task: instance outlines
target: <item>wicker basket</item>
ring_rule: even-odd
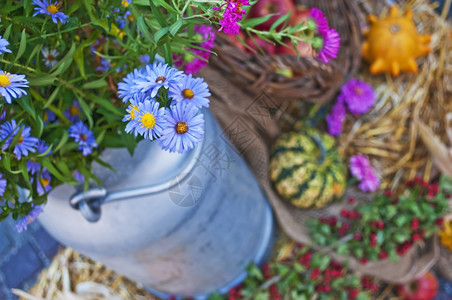
[[[362,40],[357,7],[355,1],[345,0],[298,0],[298,3],[308,7],[317,7],[325,13],[329,21],[330,26],[338,31],[341,37],[341,47],[337,58],[326,64],[319,62],[316,58],[306,57],[298,59],[294,56],[288,55],[261,55],[257,54],[251,55],[239,50],[226,35],[219,34],[216,40],[216,46],[214,50],[219,54],[211,59],[211,65],[220,70],[222,74],[243,89],[255,95],[259,95],[263,92],[279,103],[289,100],[301,100],[319,103],[323,103],[332,98],[340,88],[357,70],[361,60],[360,47]],[[277,73],[277,69],[291,69],[294,77],[288,78]]]

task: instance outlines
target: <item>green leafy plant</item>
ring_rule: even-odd
[[[321,252],[314,252],[308,247],[297,245],[292,251],[290,255],[283,258],[272,260],[261,268],[251,264],[248,269],[248,276],[242,284],[230,290],[227,295],[213,295],[208,300],[217,300],[226,299],[230,300],[247,299],[275,300],[280,299],[300,300],[303,299],[328,299],[361,300],[370,299],[370,293],[378,291],[378,286],[368,277],[360,278],[348,271],[347,268],[336,262],[332,261],[330,257]]]
[[[400,195],[393,195],[391,191],[387,191],[376,196],[373,202],[359,205],[351,209],[341,209],[340,217],[332,216],[327,218],[311,219],[306,222],[314,243],[323,246],[334,246],[338,254],[354,256],[364,264],[368,262],[388,258],[396,262],[399,255],[403,255],[415,244],[420,242],[438,232],[442,224],[442,216],[447,213],[449,208],[446,196],[449,190],[447,178],[442,178],[439,184],[429,184],[417,178],[407,184],[405,192]],[[355,199],[348,199],[353,203]]]

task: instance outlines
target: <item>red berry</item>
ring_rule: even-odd
[[[346,209],[342,209],[340,212],[340,215],[345,218],[348,218],[349,217],[349,213]]]
[[[355,202],[355,198],[351,197],[349,197],[347,201],[348,201],[349,204],[353,204]]]
[[[323,217],[320,217],[319,220],[321,223],[327,223],[327,218]]]
[[[330,266],[335,269],[342,269],[342,265],[339,263],[334,261],[330,263]]]
[[[276,285],[271,285],[269,289],[269,290],[271,294],[275,294],[278,293],[278,289]]]
[[[387,252],[383,252],[385,251],[381,252],[380,251],[379,257],[380,259],[384,259],[388,257],[388,256]]]
[[[374,292],[376,292],[378,290],[378,286],[376,284],[372,284],[370,289]]]
[[[328,220],[328,224],[332,227],[336,226],[337,222],[337,221],[336,217],[332,216],[334,217],[330,217]]]
[[[332,270],[331,275],[335,278],[337,278],[341,276],[342,272],[341,270]]]
[[[443,218],[441,217],[437,219],[435,223],[437,226],[442,226],[443,224]]]
[[[420,241],[422,240],[421,236],[417,234],[413,234],[412,236],[412,240],[413,242]]]
[[[325,285],[327,286],[324,286],[324,292],[329,293],[331,291],[331,287],[329,285]]]
[[[323,286],[320,285],[316,287],[316,291],[320,293],[322,293],[324,291]]]
[[[398,203],[399,199],[398,198],[394,198],[391,203],[395,205],[396,204]]]
[[[394,194],[393,193],[391,190],[386,190],[384,193],[385,196],[390,197]]]
[[[385,225],[385,223],[381,220],[380,220],[377,225],[378,229],[384,229]]]
[[[281,295],[279,294],[275,294],[271,296],[273,296],[272,300],[273,298],[273,300],[277,300],[281,299]]]
[[[311,279],[317,279],[320,274],[321,271],[320,268],[315,268],[310,275]]]
[[[422,238],[424,238],[425,232],[426,231],[422,229],[418,231],[418,235]]]
[[[359,292],[358,290],[354,289],[352,290],[350,290],[349,293],[349,300],[353,300],[358,296]]]
[[[357,232],[354,236],[354,239],[357,241],[361,241],[362,237],[362,235],[358,233]]]
[[[413,230],[417,230],[419,226],[419,220],[416,218],[415,218],[412,220],[411,227]]]
[[[362,264],[367,264],[368,263],[368,259],[366,258],[362,258],[361,261]]]

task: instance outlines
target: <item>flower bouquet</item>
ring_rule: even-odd
[[[319,57],[326,62],[336,56],[340,40],[337,34],[329,38],[332,32],[322,11],[314,9],[306,22],[292,26],[287,23],[289,14],[277,18],[279,29],[259,30],[253,28],[266,21],[262,18],[252,19],[246,18],[248,10],[258,1],[239,0],[217,1],[166,1],[156,0],[64,1],[35,0],[31,1],[6,1],[0,4],[0,144],[2,149],[0,167],[0,221],[11,215],[16,219],[22,217],[17,227],[20,232],[42,211],[41,206],[54,188],[62,184],[77,185],[82,184],[86,191],[92,181],[102,185],[90,168],[94,162],[112,168],[99,157],[107,148],[127,148],[131,155],[140,140],[155,140],[165,150],[179,153],[191,150],[204,136],[204,122],[202,109],[209,106],[209,88],[202,78],[191,76],[208,63],[216,33],[237,34],[239,30],[252,31],[262,39],[292,47],[300,42],[311,43],[318,51]],[[26,199],[20,197],[24,189],[28,191]]]

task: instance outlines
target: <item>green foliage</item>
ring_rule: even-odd
[[[442,177],[439,184],[429,184],[419,179],[409,183],[407,189],[400,195],[396,196],[389,191],[377,195],[372,203],[364,203],[350,210],[344,208],[340,214],[340,218],[333,216],[328,218],[312,219],[306,221],[312,238],[315,243],[322,246],[334,246],[339,255],[351,255],[365,263],[369,261],[375,261],[386,258],[396,261],[399,255],[405,254],[414,244],[432,236],[439,231],[442,224],[442,217],[450,210],[446,197],[450,192],[450,179]]]

